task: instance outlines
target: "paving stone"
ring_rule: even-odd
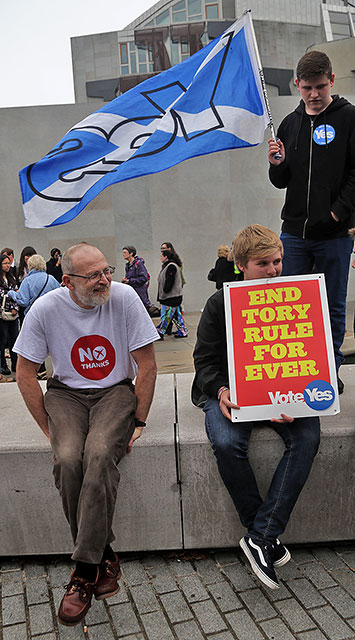
[[[60,640],[87,640],[87,634],[84,634],[83,628],[80,624],[73,627],[68,627],[58,624],[58,628],[59,636]],[[35,637],[33,640],[37,640]]]
[[[71,574],[74,568],[74,564],[67,562],[60,562],[48,566],[48,573],[50,581],[51,586],[54,587],[64,586],[69,583]]]
[[[239,609],[243,606],[231,587],[226,581],[213,584],[209,586],[209,590],[219,608],[223,613],[228,612]]]
[[[240,594],[240,597],[246,605],[256,621],[264,620],[270,618],[274,617],[278,614],[265,597],[260,589],[253,589]]]
[[[223,581],[224,577],[217,565],[210,557],[206,559],[200,560],[195,562],[196,571],[200,575],[202,579],[205,584],[210,584]]]
[[[309,581],[305,579],[300,579],[288,582],[288,586],[293,592],[303,605],[307,609],[320,605],[325,604],[325,600],[317,591]]]
[[[342,557],[344,561],[349,567],[351,569],[354,571],[355,571],[355,550],[350,551],[352,552],[347,553],[343,553],[341,557]]]
[[[178,588],[176,583],[167,565],[165,564],[163,565],[159,565],[152,569],[147,570],[149,575],[152,579],[152,583],[157,593],[161,594],[177,590]]]
[[[86,637],[90,640],[115,640],[115,637],[111,628],[109,624],[100,624],[96,626],[88,626],[88,631]]]
[[[337,569],[332,572],[332,577],[338,581],[344,588],[347,592],[355,598],[355,573],[349,569]]]
[[[2,591],[2,597],[12,596],[24,593],[24,587],[22,579],[22,572],[19,570],[15,570],[7,573],[3,573],[1,577]]]
[[[48,590],[47,581],[45,577],[41,577],[35,578],[26,581],[26,587],[27,601],[28,605],[37,604],[41,603],[48,602],[49,598],[49,594]]]
[[[262,589],[266,594],[267,592],[268,599],[274,602],[286,599],[292,597],[292,595],[285,584],[281,582],[280,583],[280,588],[275,590],[271,590],[263,586],[262,585]]]
[[[7,597],[2,599],[2,622],[3,626],[14,624],[18,624],[26,621],[24,602],[24,597],[21,595]]]
[[[302,566],[298,565],[292,560],[283,566],[277,568],[277,575],[281,580],[286,581],[292,579],[299,578],[303,577],[303,571]]]
[[[245,610],[241,610],[225,615],[230,625],[238,640],[264,640],[263,636],[249,615]]]
[[[56,637],[55,632],[53,632],[48,634],[48,633],[37,635],[34,638],[34,640],[56,640]],[[24,639],[25,638],[21,639],[24,640]]]
[[[231,565],[229,565],[223,568],[226,574],[238,592],[248,589],[255,588],[255,583],[243,565],[239,563]]]
[[[334,588],[326,589],[321,592],[339,614],[340,615],[345,618],[350,618],[354,616],[355,612],[355,600],[340,587],[336,587]]]
[[[235,563],[238,559],[238,558],[235,552],[227,551],[223,552],[223,551],[213,554],[216,560],[220,565],[224,566],[226,565]]]
[[[116,631],[119,636],[125,636],[131,634],[136,633],[141,631],[139,624],[134,611],[130,603],[124,603],[110,607],[110,613],[112,617],[114,627]]]
[[[190,620],[193,616],[191,611],[187,605],[185,600],[180,592],[173,592],[166,594],[162,595],[160,599],[163,606],[170,620],[173,624],[184,621]]]
[[[180,587],[189,603],[205,600],[209,598],[209,596],[199,577],[195,575],[196,576],[187,576],[182,578],[179,583]]]
[[[130,591],[138,611],[140,614],[147,613],[154,611],[159,609],[159,604],[156,597],[152,587],[150,584],[145,584],[143,585],[139,585],[131,588]]]
[[[354,635],[352,630],[350,628],[329,605],[324,607],[312,610],[312,615],[315,619],[323,631],[333,640],[353,640]]]
[[[286,621],[291,628],[293,632],[299,632],[311,629],[316,626],[315,624],[308,615],[299,604],[297,601],[291,598],[287,600],[275,603],[275,605]]]
[[[315,629],[317,630],[312,630],[304,633],[300,633],[298,636],[298,640],[328,640],[319,629]]]
[[[355,618],[354,618],[350,620],[347,620],[348,624],[355,630]]]
[[[212,635],[208,637],[208,640],[235,640],[234,636],[229,632],[225,632],[227,633],[223,633],[216,635]]]
[[[313,562],[316,560],[310,551],[306,549],[297,549],[292,551],[292,558],[296,564],[302,564],[306,563]]]
[[[343,568],[344,564],[343,561],[336,552],[337,551],[326,547],[326,548],[320,547],[322,548],[316,548],[312,549],[313,554],[326,568],[330,570],[338,568]]]
[[[49,603],[45,603],[43,604],[33,605],[29,607],[30,627],[31,631],[31,635],[48,633],[53,630],[54,626],[53,622],[53,618],[51,608]]]
[[[108,623],[109,621],[108,614],[103,601],[98,601],[93,598],[92,605],[87,614],[85,618],[85,625],[93,625],[103,623]]]
[[[226,623],[225,623],[214,604],[211,600],[207,600],[209,601],[199,602],[191,605],[194,612],[203,630],[206,634],[213,633],[227,629]]]
[[[148,577],[146,572],[142,564],[138,561],[131,561],[129,562],[121,562],[121,567],[125,581],[131,586],[141,584],[148,581]]]
[[[45,565],[43,564],[38,564],[34,561],[35,562],[29,562],[24,565],[24,569],[25,577],[28,579],[39,577],[47,575],[47,571]]]
[[[164,559],[160,556],[153,555],[149,555],[142,558],[141,562],[145,569],[153,569],[162,566],[166,566],[166,563]]]
[[[174,626],[174,630],[179,640],[204,640],[203,636],[195,621],[191,621],[187,622],[181,623]],[[217,637],[220,638],[220,636]],[[223,638],[220,639],[223,640]]]
[[[21,625],[17,625],[9,627],[5,627],[3,630],[3,640],[25,640],[27,637],[26,625],[24,624],[19,624]]]
[[[304,573],[312,582],[318,589],[322,589],[328,587],[336,586],[336,583],[326,570],[318,563],[311,564],[305,565],[302,569]]]
[[[296,640],[294,635],[288,630],[286,626],[279,618],[275,618],[275,619],[267,621],[262,622],[261,626],[270,640]]]
[[[149,640],[173,640],[174,636],[162,612],[158,611],[152,613],[146,614],[142,616],[142,620],[148,639]]]
[[[120,591],[116,594],[108,599],[107,600],[107,604],[110,606],[116,604],[118,604],[129,601],[127,590],[121,579],[120,583]]]
[[[185,575],[194,574],[195,570],[191,563],[192,562],[176,559],[168,561],[168,565],[175,576],[181,576]]]

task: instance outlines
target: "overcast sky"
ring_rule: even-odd
[[[154,4],[154,0],[83,0],[0,0],[0,51],[1,69],[0,92],[0,107],[69,103],[74,102],[71,57],[70,37],[110,31],[120,30]]]

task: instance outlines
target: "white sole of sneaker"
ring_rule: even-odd
[[[285,547],[286,554],[285,552],[284,556],[277,561],[273,563],[274,567],[280,567],[286,564],[291,559],[291,555],[289,551]]]
[[[259,579],[267,586],[271,589],[275,590],[281,588],[278,584],[274,582],[263,572],[255,561],[243,537],[239,543],[241,548],[249,561],[252,569]]]

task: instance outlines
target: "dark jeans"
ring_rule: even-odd
[[[293,423],[281,424],[266,421],[233,423],[222,415],[218,401],[209,398],[204,406],[206,431],[214,452],[221,477],[233,501],[242,523],[247,528],[250,535],[257,540],[266,540],[272,542],[282,534],[285,529],[292,511],[309,474],[313,461],[318,449],[320,436],[320,425],[318,417],[296,418]],[[264,501],[261,498],[253,471],[248,460],[248,448],[251,432],[255,425],[272,427],[285,442],[285,452],[278,465]]]
[[[120,475],[118,468],[118,463],[126,453],[126,449],[134,430],[134,418],[136,406],[136,398],[132,383],[121,383],[105,389],[88,389],[84,390],[72,389],[54,379],[49,378],[44,400],[49,419],[50,440],[54,458],[54,476],[56,486],[61,496],[65,515],[69,523],[74,544],[73,560],[96,564],[100,564],[105,547],[113,541],[112,523]]]
[[[7,365],[5,357],[5,348],[9,349],[11,361],[11,367],[14,372],[16,369],[17,355],[12,349],[16,340],[18,333],[18,319],[11,321],[7,321],[0,319],[0,341],[1,363],[1,368],[5,368]]]
[[[313,272],[325,274],[326,286],[335,358],[336,367],[337,371],[345,358],[340,350],[344,339],[346,320],[346,300],[350,258],[353,246],[353,238],[345,237],[319,241],[299,238],[284,232],[280,235],[284,248],[284,254],[282,275],[291,275],[309,274]]]

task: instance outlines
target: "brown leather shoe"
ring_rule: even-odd
[[[94,593],[96,600],[102,600],[115,595],[120,589],[118,582],[121,576],[121,572],[117,554],[115,554],[115,561],[111,561],[107,559],[102,562],[99,567],[100,571],[99,578],[94,587]]]
[[[75,575],[75,569],[72,574],[70,582],[66,587],[66,593],[63,598],[59,607],[58,614],[58,622],[66,626],[73,626],[79,623],[85,616],[90,608],[93,592],[99,576],[99,570],[98,568],[96,580],[92,583],[81,577]]]

